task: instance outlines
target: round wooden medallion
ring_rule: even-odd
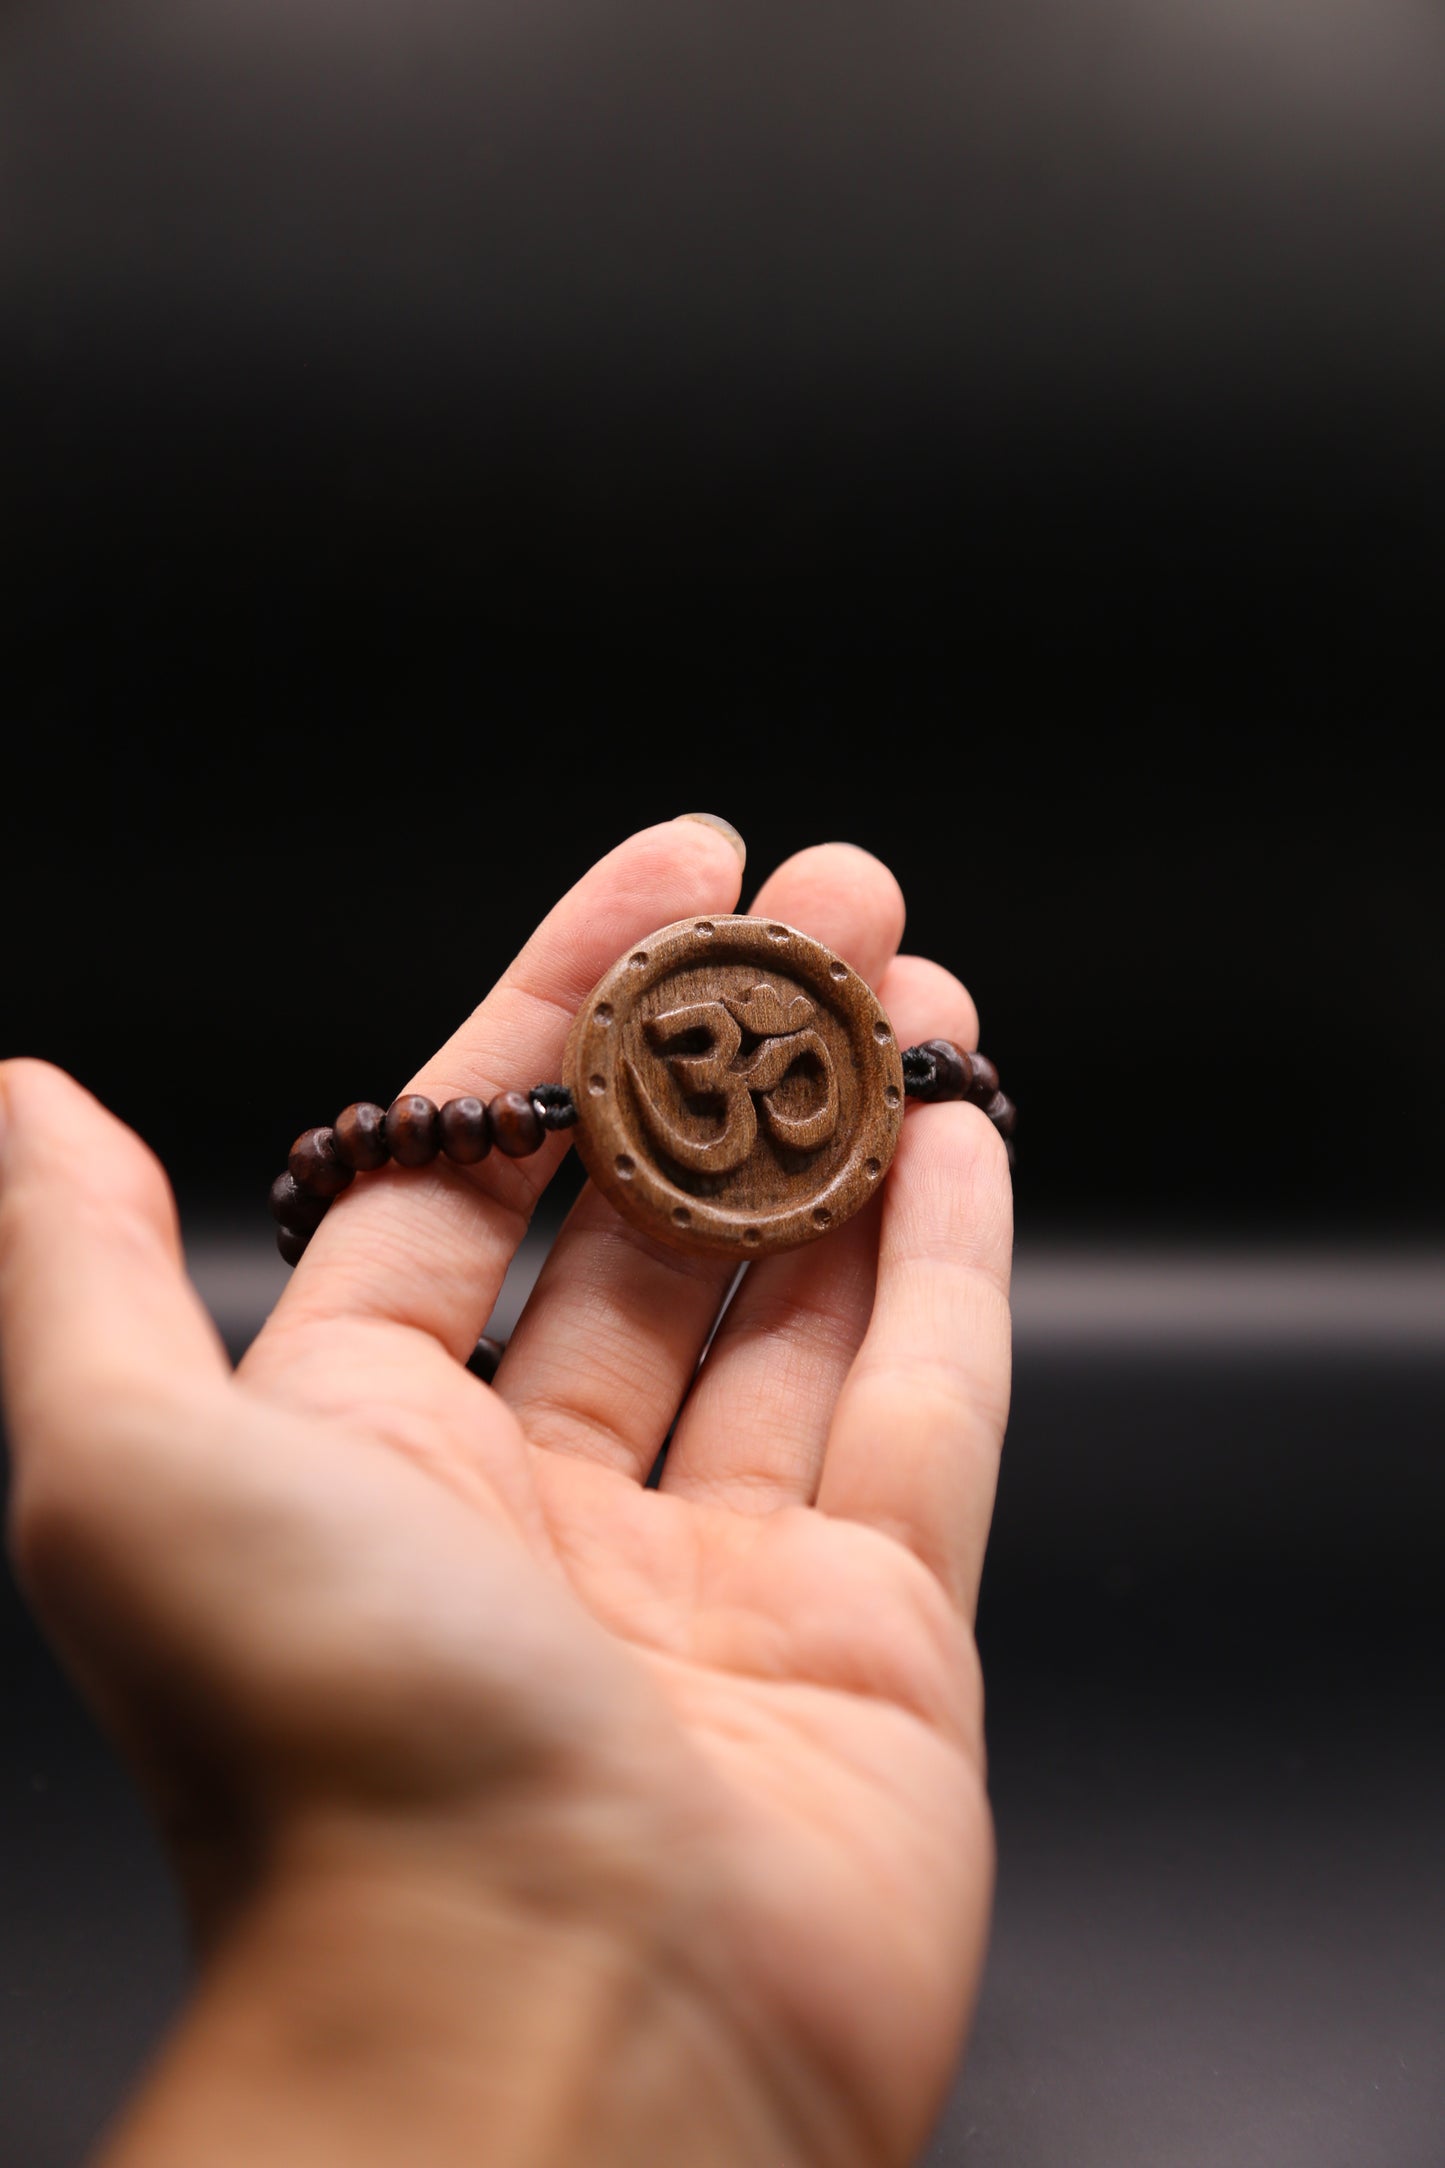
[[[846,1221],[876,1191],[897,1147],[904,1100],[901,1053],[888,1019],[865,981],[824,946],[789,926],[743,916],[679,920],[635,947],[606,973],[578,1012],[567,1044],[564,1075],[578,1109],[577,1146],[589,1175],[627,1217],[675,1246],[747,1258],[799,1245]]]

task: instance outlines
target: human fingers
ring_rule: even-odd
[[[1004,1143],[979,1108],[952,1102],[910,1111],[883,1199],[877,1292],[870,1327],[840,1395],[828,1438],[816,1504],[824,1512],[879,1528],[928,1563],[967,1615],[974,1609],[993,1503],[1010,1383],[1009,1273],[1013,1202]]]
[[[627,1221],[589,1184],[563,1229],[514,1335],[495,1382],[537,1444],[619,1468],[639,1479],[646,1475],[684,1394],[735,1270],[730,1260],[688,1254],[659,1243]],[[753,914],[795,925],[839,953],[863,976],[876,982],[892,956],[903,927],[903,900],[895,878],[874,856],[851,845],[832,844],[801,851],[766,880],[752,907]]]
[[[464,1358],[489,1314],[534,1204],[566,1150],[565,1137],[553,1137],[532,1158],[511,1160],[496,1150],[476,1166],[460,1167],[441,1157],[422,1169],[387,1168],[358,1180],[333,1204],[299,1264],[274,1318],[274,1340],[319,1322],[383,1318],[416,1327]],[[636,833],[598,862],[555,906],[487,997],[406,1088],[438,1103],[468,1094],[482,1098],[556,1078],[573,1012],[602,973],[632,941],[679,916],[733,908],[741,877],[740,841],[701,817],[687,816]],[[268,1369],[271,1350],[262,1349],[248,1367]]]
[[[881,1001],[892,1022],[900,1046],[915,1044],[932,1037],[946,1037],[968,1051],[978,1046],[979,1022],[976,1005],[966,985],[950,970],[928,957],[901,953],[894,958],[879,991]]]
[[[259,1818],[304,1794],[374,1798],[379,1771],[390,1794],[495,1772],[500,1735],[576,1743],[579,1720],[601,1708],[609,1682],[588,1676],[601,1641],[578,1634],[575,1605],[562,1603],[478,1486],[479,1511],[458,1511],[451,1491],[359,1430],[306,1422],[233,1384],[223,1349],[184,1272],[170,1188],[145,1146],[65,1075],[36,1062],[0,1064],[0,1358],[13,1469],[10,1534],[22,1582],[66,1664],[162,1810],[194,1898],[220,1897],[234,1866],[254,1870]]]
[[[668,1457],[665,1488],[746,1511],[766,1511],[783,1504],[811,1502],[816,1493],[830,1423],[842,1385],[867,1329],[873,1304],[880,1204],[876,1201],[824,1241],[759,1261],[750,1269],[723,1319],[683,1411]],[[939,1035],[970,1047],[976,1043],[977,1015],[970,995],[954,975],[921,956],[896,956],[885,968],[876,990],[901,1045]]]

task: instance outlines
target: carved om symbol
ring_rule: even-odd
[[[641,1115],[653,1142],[677,1165],[698,1174],[726,1174],[743,1164],[754,1148],[760,1120],[777,1144],[799,1152],[815,1150],[832,1138],[838,1123],[838,1091],[832,1060],[821,1037],[810,1025],[815,1005],[801,994],[784,1004],[775,987],[761,984],[740,995],[689,1004],[648,1019],[643,1031],[651,1047],[663,1056],[683,1097],[722,1100],[724,1120],[715,1134],[700,1136],[680,1124],[652,1098],[630,1057],[626,1067]],[[812,1111],[799,1115],[783,1112],[770,1097],[794,1065],[807,1057],[819,1067],[823,1082],[823,1099]],[[705,1051],[665,1051],[681,1039],[706,1036]],[[741,1055],[744,1031],[758,1042]]]

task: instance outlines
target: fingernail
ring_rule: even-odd
[[[744,839],[736,827],[721,816],[705,812],[691,812],[677,817],[709,826],[726,838],[736,852],[741,866],[746,867],[747,849]]]

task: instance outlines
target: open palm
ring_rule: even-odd
[[[530,1160],[373,1175],[335,1203],[267,1326],[233,1379],[180,1267],[168,1194],[149,1154],[66,1079],[28,1063],[4,1072],[10,1136],[0,1208],[0,1291],[20,1562],[43,1617],[158,1802],[205,1936],[222,1945],[258,1880],[327,1845],[424,1854],[439,1876],[485,1872],[576,1914],[617,1920],[669,1991],[680,2036],[705,2025],[723,2069],[809,2161],[906,2161],[925,2134],[964,2030],[982,1958],[992,1866],[972,1616],[1007,1402],[1008,1183],[1002,1146],[976,1109],[940,1105],[911,1115],[882,1199],[821,1243],[753,1265],[717,1325],[732,1276],[725,1262],[664,1251],[586,1189],[552,1251],[492,1388],[462,1367],[563,1141]],[[561,902],[489,997],[412,1084],[438,1100],[555,1076],[570,1014],[615,955],[665,921],[734,907],[740,868],[713,828],[680,820],[631,838]],[[941,1034],[973,1044],[973,1005],[955,978],[925,960],[897,956],[903,906],[893,877],[865,853],[830,845],[787,862],[754,906],[827,942],[876,987],[902,1041]],[[645,1480],[676,1420],[660,1488]]]

